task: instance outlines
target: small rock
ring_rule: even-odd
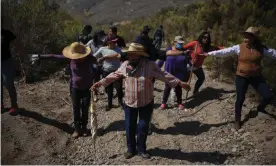
[[[245,130],[242,128],[238,130],[239,133],[243,133]]]
[[[270,141],[275,137],[273,136],[266,136],[265,139],[266,141]]]
[[[251,133],[250,132],[246,132],[240,137],[244,138],[251,135]]]
[[[235,147],[234,148],[233,147],[231,151],[233,152],[236,152],[237,150],[237,148]]]
[[[255,153],[261,152],[261,150],[257,149],[253,150],[255,151]]]

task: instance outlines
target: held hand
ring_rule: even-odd
[[[101,64],[101,63],[105,60],[103,56],[102,58],[100,58],[96,61]]]
[[[195,64],[196,63],[196,59],[192,59],[192,64]]]
[[[193,50],[185,50],[184,53],[186,54],[191,52]]]
[[[190,91],[191,89],[190,85],[186,83],[182,82],[180,84],[182,88],[186,90],[186,91]]]
[[[94,84],[93,85],[90,89],[92,91],[96,91],[101,85],[102,87],[102,83],[101,82],[97,82]]]

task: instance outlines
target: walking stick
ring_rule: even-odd
[[[91,96],[90,112],[91,116],[90,114],[91,118],[91,132],[92,140],[94,147],[95,153],[96,151],[96,145],[97,131],[98,125],[97,121],[97,117],[95,108],[94,97],[93,93],[92,91]]]
[[[192,63],[190,74],[188,82],[188,85],[190,85],[192,78],[193,72],[194,64]],[[189,90],[188,92],[187,90],[184,104],[184,105],[186,109],[186,104],[188,96]],[[195,47],[194,54],[195,54],[195,58],[196,58],[196,54],[198,46],[198,42]]]

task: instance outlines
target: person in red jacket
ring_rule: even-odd
[[[203,61],[204,63],[205,56],[199,55],[200,54],[206,52],[214,51],[215,50],[219,50],[219,48],[211,45],[211,36],[209,32],[207,31],[203,31],[199,36],[197,40],[191,42],[184,45],[183,44],[179,44],[175,47],[179,50],[184,50],[188,49],[193,51],[192,52],[190,55],[192,60],[193,68],[193,73],[197,76],[198,80],[196,82],[194,89],[193,94],[196,94],[203,83],[205,79],[205,75],[203,70],[202,67]]]

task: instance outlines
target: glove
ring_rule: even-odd
[[[186,49],[183,48],[183,44],[179,43],[176,44],[176,49],[180,51],[184,51]]]

